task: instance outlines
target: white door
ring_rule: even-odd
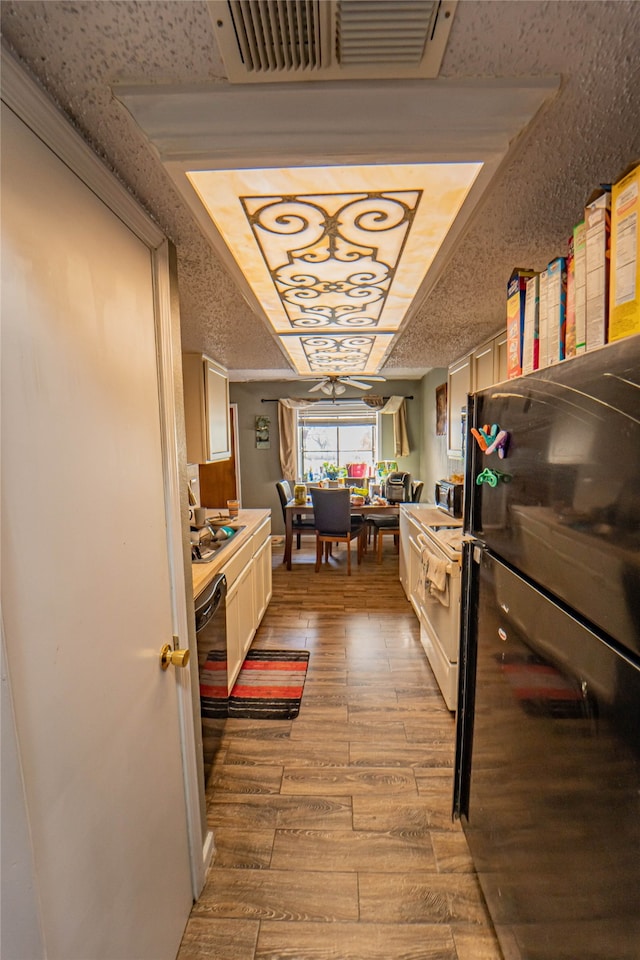
[[[43,942],[48,960],[174,960],[192,902],[175,669],[160,670],[160,649],[173,633],[163,473],[151,251],[11,112],[2,107],[2,597],[4,628]]]

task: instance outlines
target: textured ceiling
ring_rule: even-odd
[[[612,180],[640,151],[640,100],[639,96],[640,2],[571,2],[501,2],[466,0],[458,4],[441,72],[442,78],[518,78],[562,76],[561,89],[518,138],[448,258],[438,280],[401,333],[382,372],[389,376],[424,373],[429,367],[445,365],[503,327],[506,279],[515,265],[540,269],[565,249],[567,237],[594,185]],[[294,377],[265,324],[252,310],[222,259],[210,244],[146,138],[112,90],[118,84],[226,85],[224,66],[218,54],[206,2],[172,2],[75,2],[2,0],[1,25],[4,40],[27,65],[96,150],[144,206],[177,246],[184,349],[205,351],[231,370]]]

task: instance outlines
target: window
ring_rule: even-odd
[[[349,463],[366,464],[365,476],[374,473],[377,460],[377,447],[378,425],[376,411],[362,401],[355,400],[351,402],[334,403],[322,401],[298,411],[299,466],[303,476],[317,478],[326,474],[323,464],[327,463],[346,468]]]

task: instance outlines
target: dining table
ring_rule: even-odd
[[[290,571],[292,562],[293,524],[293,516],[305,516],[314,517],[313,505],[309,497],[305,504],[296,503],[293,498],[285,505],[285,547],[283,561]],[[351,514],[357,516],[399,516],[400,503],[355,503],[351,502]]]

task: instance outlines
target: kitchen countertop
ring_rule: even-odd
[[[447,512],[433,504],[425,503],[403,503],[402,506],[405,512],[419,523],[428,526],[433,526],[437,525],[453,527],[463,527],[463,519],[451,517]]]
[[[238,518],[229,522],[230,526],[244,526],[244,529],[235,534],[231,541],[217,551],[212,560],[206,563],[192,563],[192,575],[193,593],[194,599],[201,591],[223,568],[234,555],[251,537],[266,519],[272,514],[269,508],[263,509],[240,509]],[[226,516],[227,512],[225,508],[213,508],[206,511],[207,518],[212,518],[221,515]]]

